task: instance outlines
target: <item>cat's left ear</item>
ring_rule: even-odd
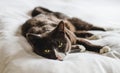
[[[61,32],[65,32],[65,25],[64,21],[60,21],[62,22],[59,22],[58,27],[57,25],[56,30]]]
[[[28,40],[31,44],[35,44],[37,42],[35,41],[41,40],[41,36],[36,34],[28,33],[27,32],[26,36]]]

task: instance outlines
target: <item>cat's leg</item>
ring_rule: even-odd
[[[87,49],[82,45],[76,44],[78,45],[72,45],[72,47],[70,53],[72,53],[83,52]]]
[[[91,51],[97,52],[102,54],[103,53],[109,52],[111,49],[107,46],[105,46],[95,45],[84,39],[78,38],[77,39],[77,44],[83,45],[86,49],[86,50]]]
[[[67,20],[70,21],[76,28],[76,30],[98,30],[105,31],[105,28],[94,26],[91,24],[79,19],[80,18],[76,18],[74,17]]]
[[[34,17],[42,13],[50,13],[54,12],[50,10],[43,7],[38,7],[34,8],[34,10],[32,12],[32,17]]]
[[[87,38],[92,36],[95,35],[87,31],[75,31],[74,34],[78,37],[83,38]]]
[[[87,31],[75,31],[74,33],[77,37],[81,38],[85,38],[91,40],[96,40],[101,38],[101,36],[97,35],[95,35]]]

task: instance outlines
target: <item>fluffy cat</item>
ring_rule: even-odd
[[[86,38],[88,38],[94,36],[92,33],[86,32],[89,30],[96,30],[105,31],[105,29],[100,27],[94,26],[93,25],[81,20],[78,18],[72,17],[72,18],[65,15],[63,13],[57,12],[52,11],[42,7],[36,7],[32,12],[32,18],[25,22],[22,27],[22,35],[26,38],[33,48],[33,51],[37,54],[44,57],[51,59],[54,59],[63,60],[64,56],[68,53],[69,53],[88,50],[88,51],[92,51],[100,53],[105,53],[111,50],[110,49],[110,48],[106,46],[95,45],[87,41]]]

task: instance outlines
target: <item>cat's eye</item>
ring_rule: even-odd
[[[59,47],[60,49],[63,45],[63,43],[59,42],[58,48]]]
[[[51,51],[47,49],[43,51],[46,53],[49,53]]]

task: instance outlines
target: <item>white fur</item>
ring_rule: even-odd
[[[82,45],[77,45],[79,48],[81,53],[82,52],[83,52],[87,49]]]
[[[101,49],[100,50],[100,54],[106,53],[112,50],[111,49],[111,48],[107,46],[106,46]]]

